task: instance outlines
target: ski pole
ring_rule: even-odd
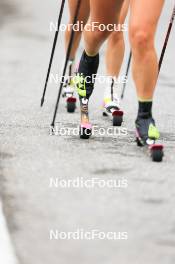
[[[121,99],[125,98],[124,97],[126,86],[128,78],[129,71],[132,57],[132,53],[130,50],[129,59],[128,60],[126,72],[125,76],[126,80],[123,85],[123,87],[121,95]]]
[[[62,0],[61,6],[58,19],[57,30],[56,30],[53,44],[50,58],[48,69],[45,82],[43,93],[41,100],[41,107],[43,106],[46,92],[48,82],[51,69],[54,55],[57,42],[60,26],[61,22],[64,9],[65,4],[65,0]]]
[[[174,21],[175,17],[175,4],[173,10],[173,11],[170,21],[168,29],[165,40],[161,54],[160,60],[159,63],[159,72],[157,73],[160,73],[160,71],[164,57],[165,53],[168,43],[170,35]]]
[[[61,95],[64,82],[64,80],[65,76],[68,63],[69,57],[70,57],[70,53],[71,51],[74,38],[75,32],[72,27],[71,34],[71,36],[69,42],[68,49],[67,49],[65,62],[62,76],[60,86],[58,92],[57,100],[56,101],[54,113],[53,118],[51,125],[51,126],[53,129],[55,125],[55,121],[57,113],[59,103]],[[80,6],[81,2],[81,0],[78,0],[76,8],[75,13],[73,24],[74,25],[77,21],[79,13]]]

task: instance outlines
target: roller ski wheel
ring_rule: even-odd
[[[155,145],[153,145],[149,147],[151,156],[153,162],[162,162],[164,156],[163,145],[153,144]]]
[[[108,105],[110,104],[106,105],[105,104],[104,109],[102,115],[105,117],[111,117],[112,115],[112,122],[113,126],[118,126],[118,127],[122,126],[123,120],[124,112],[119,109],[120,108],[112,104]]]
[[[67,98],[67,112],[70,113],[74,113],[76,109],[76,98],[74,97],[71,97]]]
[[[108,114],[107,114],[104,110],[102,114],[104,118],[105,117],[108,117],[110,115]]]
[[[115,112],[114,110],[112,114],[113,120],[113,126],[118,126],[118,127],[122,126],[123,120],[123,111],[119,110],[115,110]]]
[[[92,125],[90,124],[81,124],[80,129],[80,138],[83,139],[89,139],[91,137],[92,133]]]
[[[154,140],[150,139],[146,142],[149,142],[144,144],[142,140],[140,138],[136,138],[137,146],[141,147],[145,147],[148,148],[150,156],[153,162],[161,162],[163,161],[164,153],[164,146],[161,144],[156,144],[156,142]]]
[[[137,136],[136,134],[136,142],[138,147],[143,147],[144,145]],[[137,132],[136,133],[137,135]]]

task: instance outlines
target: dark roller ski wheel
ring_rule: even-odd
[[[74,113],[76,108],[76,98],[71,97],[67,99],[67,112],[70,113]]]
[[[136,142],[138,147],[143,147],[143,145],[138,137],[137,139],[136,137]]]
[[[156,162],[161,162],[163,158],[163,151],[159,150],[153,150],[151,154],[152,158],[153,161]]]
[[[121,126],[123,122],[123,112],[121,111],[114,111],[112,115],[113,117],[113,126]]]
[[[67,102],[67,112],[70,113],[74,113],[76,108],[76,104],[74,103]]]
[[[105,112],[102,113],[103,117],[108,117],[108,114]]]
[[[118,126],[118,127],[122,125],[123,121],[123,117],[119,116],[113,116],[113,126]]]
[[[90,129],[84,128],[80,128],[80,138],[83,139],[89,139],[90,138],[92,134],[92,130]]]
[[[162,162],[164,154],[163,150],[163,146],[161,145],[156,145],[152,147],[151,150],[151,155],[152,161],[157,162]]]

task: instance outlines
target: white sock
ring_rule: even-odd
[[[75,72],[75,61],[73,60],[68,60],[67,73],[67,74],[69,77],[73,77]]]
[[[105,88],[104,94],[104,98],[108,98],[112,100],[112,90],[113,92],[113,96],[114,98],[117,97],[117,85],[114,78],[111,77],[110,82],[108,82],[107,86]]]

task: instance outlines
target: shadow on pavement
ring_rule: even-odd
[[[0,26],[1,28],[7,19],[8,21],[8,18],[16,13],[17,11],[16,5],[10,1],[6,0],[0,0]]]

